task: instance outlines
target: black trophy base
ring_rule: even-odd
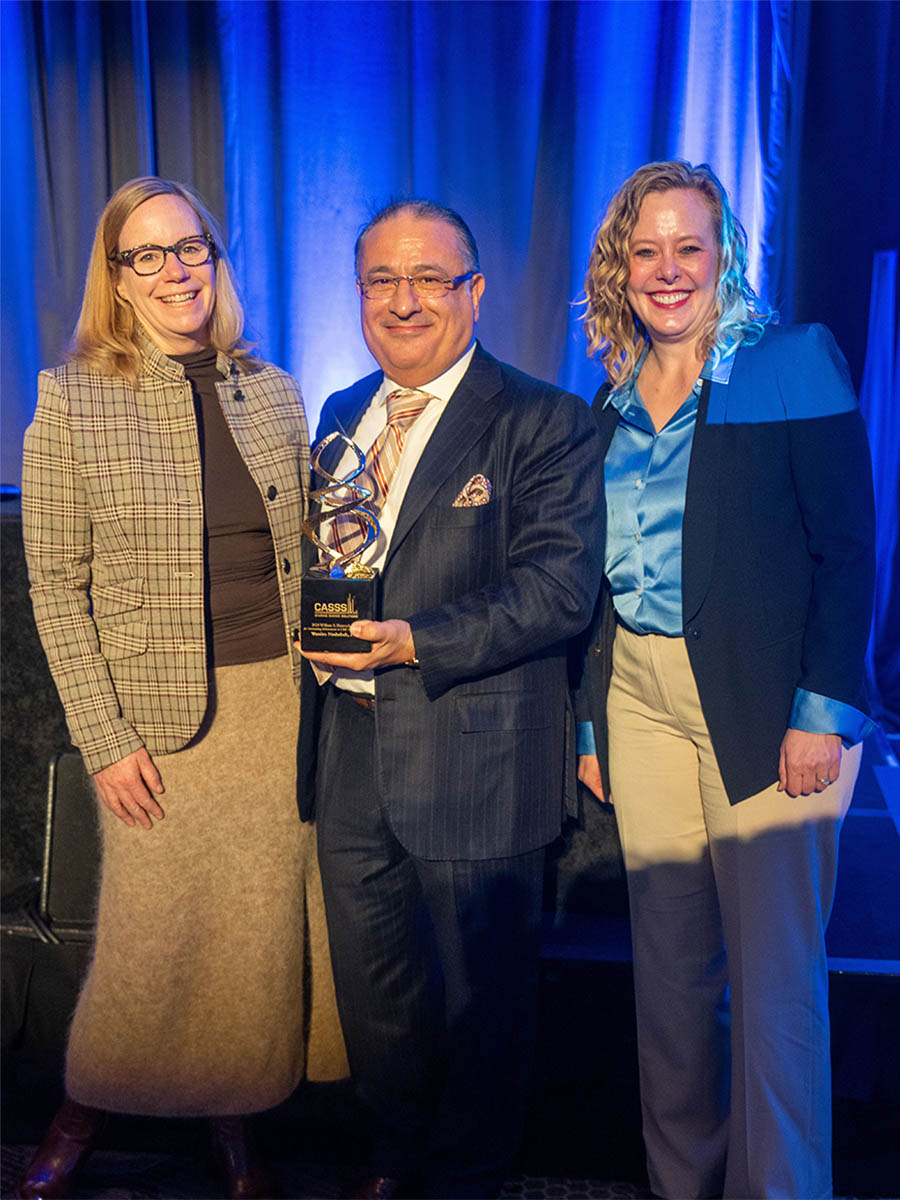
[[[305,575],[302,584],[300,645],[304,651],[367,652],[372,644],[349,634],[349,627],[357,620],[377,620],[377,578],[335,578],[318,575]]]

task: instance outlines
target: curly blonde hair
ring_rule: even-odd
[[[726,191],[708,164],[693,166],[684,160],[648,163],[634,172],[616,192],[594,239],[586,277],[583,319],[590,357],[598,354],[614,387],[620,387],[632,377],[649,335],[633,312],[625,292],[630,273],[630,240],[646,195],[680,188],[699,192],[711,212],[717,249],[716,305],[698,336],[697,349],[701,359],[713,354],[714,364],[734,351],[741,342],[748,344],[758,341],[766,324],[776,318],[776,314],[765,306],[746,279],[748,237],[730,205]]]
[[[253,364],[247,358],[254,348],[243,336],[244,313],[219,227],[198,194],[186,185],[155,176],[134,178],[122,185],[109,199],[98,222],[90,255],[81,310],[69,350],[71,358],[95,367],[104,373],[134,380],[140,371],[142,361],[138,338],[139,324],[132,308],[116,292],[119,271],[131,269],[109,260],[117,252],[120,233],[129,216],[145,201],[160,195],[173,195],[184,200],[196,214],[204,233],[211,235],[215,244],[216,299],[210,323],[211,345],[244,363],[249,370]]]

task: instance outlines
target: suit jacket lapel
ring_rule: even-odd
[[[439,488],[492,421],[502,403],[502,379],[497,361],[477,346],[470,366],[447,405],[424,450],[407,489],[392,537],[385,567]]]
[[[319,439],[336,430],[342,432],[351,438],[368,405],[382,383],[382,372],[376,372],[330,399],[317,432]],[[323,452],[320,465],[329,472],[337,465],[346,448],[344,442],[336,438]],[[364,455],[368,447],[360,447]]]
[[[698,409],[689,465],[682,536],[682,575],[683,621],[685,626],[692,620],[701,606],[709,585],[717,536],[718,486],[721,438],[721,425],[708,426],[707,418],[711,384],[709,379],[704,379]]]
[[[601,453],[604,460],[618,423],[618,411],[614,405],[606,402],[611,390],[610,384],[604,384],[597,393],[592,404],[592,410],[601,438]]]
[[[597,514],[598,524],[598,535],[601,545],[605,545],[607,517],[605,499],[604,464],[613,436],[618,425],[618,411],[614,405],[606,403],[611,387],[610,383],[601,386],[592,403],[592,412],[600,434],[599,468],[601,473],[600,484],[600,509]]]

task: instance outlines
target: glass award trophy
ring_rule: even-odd
[[[370,489],[354,482],[365,470],[365,455],[345,433],[335,431],[317,443],[311,454],[310,465],[313,474],[326,481],[324,485],[310,493],[310,500],[318,503],[318,510],[302,526],[303,533],[318,549],[323,560],[306,570],[302,582],[300,644],[304,651],[364,652],[370,650],[370,643],[352,636],[348,629],[355,620],[377,620],[379,573],[359,561],[362,555],[376,540],[380,531],[378,519],[368,504],[372,494]],[[345,515],[354,518],[364,529],[362,540],[347,553],[323,540],[320,534],[323,525]],[[321,454],[337,439],[354,452],[357,462],[356,468],[340,478],[321,467]]]

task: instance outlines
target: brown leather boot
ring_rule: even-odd
[[[102,1110],[81,1105],[66,1096],[33,1158],[16,1193],[21,1200],[63,1200],[70,1196],[74,1180],[93,1148],[104,1124],[106,1113]]]
[[[247,1119],[242,1116],[210,1117],[209,1122],[213,1163],[224,1189],[227,1200],[273,1200],[282,1194],[272,1174],[257,1155],[249,1129]]]

